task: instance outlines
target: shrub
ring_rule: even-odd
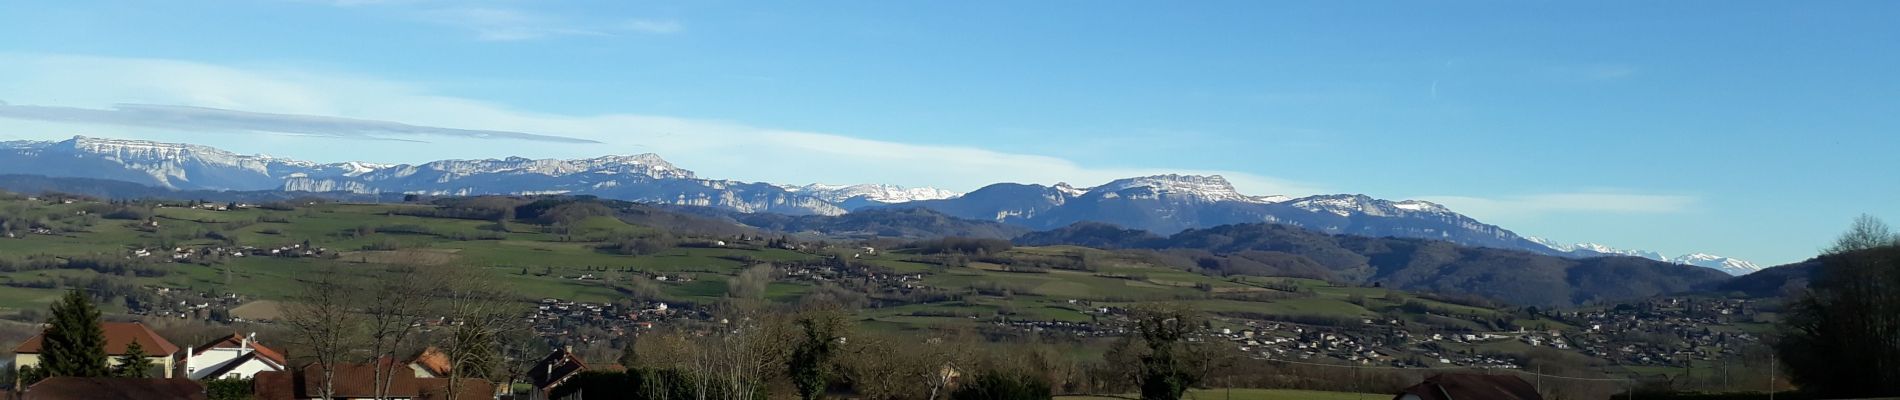
[[[205,389],[209,400],[243,400],[252,398],[252,379],[217,379],[205,382]]]
[[[962,385],[950,395],[952,400],[1046,400],[1052,398],[1050,383],[1044,378],[1027,374],[1008,374],[996,371],[985,371],[967,383]]]

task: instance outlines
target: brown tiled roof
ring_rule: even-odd
[[[111,357],[126,354],[126,347],[135,342],[141,346],[143,352],[150,356],[169,356],[177,353],[179,348],[142,324],[135,322],[103,322],[101,326],[106,340],[105,349]],[[42,351],[44,332],[29,338],[14,349],[15,354],[25,353],[36,354]]]
[[[470,378],[462,378],[458,384],[456,399],[486,399],[493,398],[496,390],[496,385],[486,380]],[[422,378],[417,380],[419,393],[416,400],[449,400],[449,378]]]
[[[300,373],[284,372],[260,372],[253,378],[253,397],[257,400],[294,400],[319,398],[321,369],[311,366]],[[392,397],[413,398],[417,400],[448,400],[448,378],[414,378],[408,374],[396,374],[388,394]],[[336,397],[368,397],[372,395],[373,371],[365,364],[340,366],[336,373]],[[497,386],[487,380],[468,378],[460,381],[457,399],[492,399]]]
[[[1402,399],[1406,394],[1415,395],[1424,400],[1482,399],[1491,400],[1542,400],[1541,396],[1533,385],[1516,376],[1510,375],[1442,374],[1428,378],[1420,384],[1407,388],[1395,395],[1394,400]]]
[[[189,379],[181,378],[164,379],[158,378],[100,378],[50,377],[28,387],[22,396],[21,400],[206,400],[207,396],[202,385]]]
[[[334,380],[333,388],[335,397],[371,397],[375,394],[376,384],[376,370],[371,364],[338,364],[333,372]],[[385,364],[386,373],[391,375],[386,394],[407,397],[416,393],[416,379],[412,371],[402,365]],[[303,394],[310,397],[316,397],[320,392],[323,373],[321,367],[310,366],[303,369],[301,379],[305,381]]]
[[[253,398],[257,400],[295,400],[297,394],[302,392],[297,381],[291,372],[279,371],[268,371],[255,374],[252,382]]]
[[[237,348],[242,347],[245,337],[235,333],[229,336],[220,338],[198,347],[193,348],[193,355],[201,355],[207,350],[215,348]],[[255,340],[248,344],[257,354],[257,355],[278,365],[286,365],[286,358],[279,352],[263,345]]]
[[[309,365],[298,371],[272,372],[260,372],[254,377],[253,389],[259,399],[270,400],[302,399],[319,397],[322,388],[323,370],[319,365]],[[375,369],[369,364],[339,364],[334,369],[333,389],[335,397],[372,397],[375,393]],[[395,397],[414,397],[417,392],[417,380],[409,369],[400,365],[384,364],[391,380],[386,394]]]

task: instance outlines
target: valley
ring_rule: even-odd
[[[1639,378],[1688,374],[1713,362],[1745,365],[1762,351],[1757,336],[1772,318],[1772,305],[1718,296],[1654,297],[1695,291],[1723,280],[1714,271],[1637,259],[1577,260],[1419,240],[1333,236],[1281,225],[1242,225],[1190,231],[1169,237],[1088,224],[1026,235],[1014,243],[984,236],[1018,235],[1022,232],[920,210],[875,210],[835,217],[764,218],[567,196],[445,198],[416,202],[346,203],[310,197],[260,203],[107,199],[50,193],[6,195],[0,202],[0,284],[0,313],[27,322],[68,288],[82,288],[102,299],[107,311],[125,316],[268,326],[314,274],[336,271],[368,279],[421,267],[484,276],[506,292],[543,339],[604,358],[640,331],[716,324],[735,310],[765,304],[828,304],[846,308],[861,328],[890,332],[970,331],[992,339],[1060,343],[1080,359],[1098,358],[1126,331],[1128,310],[1154,304],[1178,304],[1212,315],[1210,340],[1247,359],[1388,368],[1516,370],[1547,368],[1578,376]],[[1500,268],[1522,271],[1572,275],[1556,287],[1498,284]],[[1459,270],[1489,278],[1461,281]]]

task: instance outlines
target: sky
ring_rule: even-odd
[[[704,177],[782,183],[885,183],[969,191],[994,182],[1095,185],[1117,178],[1162,173],[1220,174],[1248,195],[1362,193],[1387,199],[1427,199],[1524,235],[1678,254],[1707,252],[1773,265],[1810,258],[1860,213],[1900,220],[1900,23],[1900,2],[1600,1],[1135,2],[1131,1],[525,1],[501,0],[0,1],[0,140],[49,140],[81,135],[208,144],[233,151],[322,161],[423,162],[439,159],[519,156],[543,158],[655,153]]]

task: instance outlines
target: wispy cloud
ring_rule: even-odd
[[[475,33],[478,39],[494,41],[520,41],[565,36],[616,36],[626,34],[674,34],[684,30],[683,24],[677,21],[654,19],[595,20],[569,17],[513,8],[476,6],[431,9],[420,12],[422,19],[432,23],[464,29]]]
[[[873,182],[970,190],[994,182],[1098,184],[1130,176],[1175,173],[1222,175],[1247,194],[1318,194],[1325,189],[1299,181],[1232,170],[1192,170],[1140,165],[1085,165],[1064,158],[962,145],[915,144],[832,133],[776,129],[733,122],[624,113],[572,115],[524,111],[486,101],[433,94],[428,88],[402,82],[302,70],[243,68],[185,61],[73,56],[0,54],[0,87],[10,87],[9,100],[101,119],[126,118],[116,103],[172,104],[223,109],[216,111],[166,109],[167,113],[210,113],[243,122],[216,121],[249,131],[294,129],[249,125],[297,121],[301,118],[262,117],[255,114],[329,117],[361,123],[399,121],[402,125],[420,127],[478,127],[491,134],[521,133],[600,142],[583,145],[496,146],[478,136],[434,135],[435,144],[390,143],[340,150],[324,146],[271,144],[254,141],[208,139],[190,129],[126,124],[101,125],[68,118],[0,119],[0,132],[32,132],[40,138],[65,137],[79,129],[89,135],[204,142],[211,140],[238,152],[264,152],[319,161],[415,162],[443,158],[526,156],[531,157],[580,157],[653,151],[704,176],[753,181],[788,182]]]
[[[519,132],[452,128],[414,125],[397,122],[309,115],[252,112],[206,107],[141,104],[117,104],[108,109],[51,106],[15,105],[0,101],[0,118],[61,122],[202,131],[237,131],[364,139],[395,139],[388,136],[440,136],[483,139],[509,139],[569,143],[599,143],[591,140]]]
[[[1549,193],[1499,197],[1441,196],[1424,196],[1419,199],[1447,205],[1455,210],[1483,219],[1515,220],[1562,213],[1613,214],[1666,214],[1690,211],[1702,201],[1696,196],[1670,194],[1646,194],[1603,192],[1579,192],[1575,193]]]

